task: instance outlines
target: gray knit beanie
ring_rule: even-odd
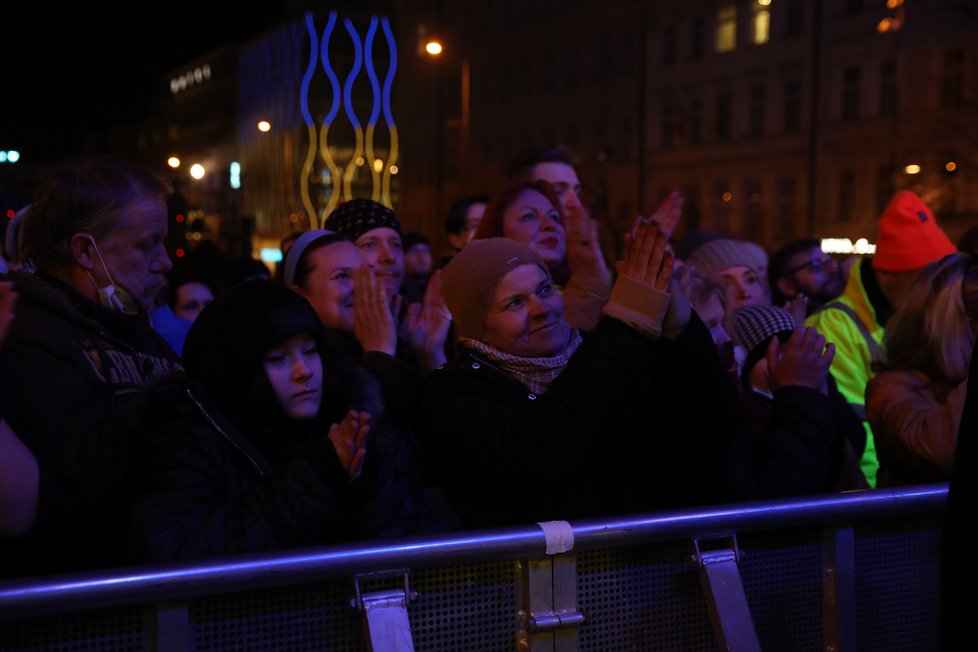
[[[706,243],[696,248],[690,255],[687,262],[712,275],[717,274],[730,267],[739,266],[749,267],[757,273],[766,265],[766,255],[760,247],[747,242],[731,239],[718,239]]]
[[[298,264],[307,248],[315,241],[334,234],[334,232],[326,229],[312,229],[304,233],[298,237],[290,248],[286,256],[283,279],[286,287],[291,287],[294,283],[295,274]]]
[[[495,290],[504,276],[521,265],[536,264],[550,277],[545,263],[532,249],[508,238],[498,237],[471,241],[458,253],[451,260],[441,272],[441,292],[454,321],[457,335],[478,340],[482,339],[486,319]]]

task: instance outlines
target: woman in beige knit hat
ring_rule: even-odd
[[[731,312],[742,306],[751,305],[765,305],[770,303],[768,295],[766,276],[767,257],[763,249],[753,243],[726,238],[713,240],[699,246],[688,257],[687,263],[695,266],[715,278],[722,281],[727,288],[727,308]]]
[[[625,239],[625,258],[616,265],[618,276],[597,327],[582,334],[564,318],[564,305],[543,258],[530,248],[507,238],[473,239],[442,271],[442,293],[454,319],[461,354],[426,378],[418,410],[417,431],[424,440],[431,472],[468,528],[599,516],[715,502],[818,492],[829,484],[833,443],[815,423],[821,418],[820,393],[807,387],[798,388],[810,401],[800,418],[777,424],[761,446],[753,446],[736,416],[736,394],[703,321],[690,310],[687,298],[670,284],[675,259],[657,222],[642,222]],[[829,367],[815,350],[797,350],[793,356],[796,368]]]

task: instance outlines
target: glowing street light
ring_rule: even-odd
[[[179,168],[181,164],[181,160],[176,156],[172,156],[167,159],[167,163],[170,167],[174,169]]]
[[[904,172],[909,175],[914,175],[920,173],[921,169],[920,165],[916,164],[909,164],[904,168]]]
[[[270,131],[271,127],[270,123],[266,120],[262,120],[257,123],[257,127],[260,132],[266,133]]]
[[[190,170],[190,174],[194,179],[198,180],[202,179],[205,175],[205,171],[204,166],[198,163],[196,163],[191,166]]]
[[[438,56],[443,52],[443,48],[440,42],[435,40],[431,40],[426,43],[424,47],[425,51],[429,54],[433,56]]]

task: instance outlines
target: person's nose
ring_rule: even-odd
[[[395,258],[393,250],[388,243],[382,242],[380,245],[380,250],[379,261],[386,263],[394,260]]]
[[[534,296],[531,301],[530,310],[530,315],[532,319],[537,320],[545,319],[550,316],[552,309],[550,305],[540,297]]]
[[[156,258],[154,271],[163,272],[169,272],[173,267],[172,262],[164,247],[159,256]]]
[[[570,210],[581,207],[583,206],[577,193],[570,189],[567,189],[561,198],[565,210]]]
[[[544,213],[541,218],[541,230],[548,231],[555,231],[560,225],[559,221],[555,219],[548,214]]]
[[[304,358],[298,358],[293,365],[293,377],[298,381],[304,381],[308,379],[313,375],[311,366],[308,364]]]

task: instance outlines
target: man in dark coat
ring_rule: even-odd
[[[27,575],[102,567],[120,563],[123,501],[119,491],[125,467],[127,411],[151,379],[179,366],[175,353],[153,329],[147,314],[172,265],[166,251],[168,183],[151,172],[116,159],[74,161],[61,168],[42,187],[22,226],[23,259],[30,260],[37,272],[13,276],[18,299],[17,313],[0,356],[0,377],[11,397],[7,421],[37,459],[40,471],[38,516],[31,531],[22,538],[3,542],[4,575]]]

